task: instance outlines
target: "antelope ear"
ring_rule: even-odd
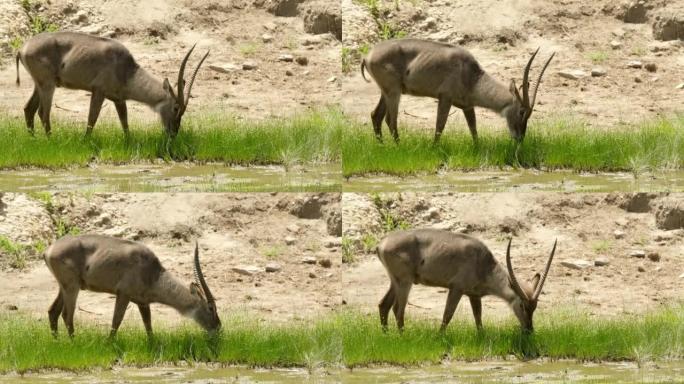
[[[168,79],[169,78],[165,78],[163,84],[163,89],[168,93],[175,99],[176,99],[176,96],[170,83]]]
[[[510,85],[509,87],[509,91],[516,97],[518,101],[522,103],[522,99],[519,92],[514,80],[515,79],[511,79]]]
[[[536,273],[534,277],[530,280],[530,284],[533,286],[533,290],[537,290],[536,289],[539,283],[541,277],[539,273]]]
[[[191,282],[189,286],[189,287],[191,294],[201,296],[201,287],[195,282]]]

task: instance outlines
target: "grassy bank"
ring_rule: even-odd
[[[521,335],[517,324],[507,317],[505,321],[485,319],[485,330],[478,334],[470,317],[457,317],[444,335],[438,332],[439,321],[409,318],[405,332],[401,334],[393,327],[386,333],[381,331],[377,317],[348,311],[311,322],[298,322],[274,325],[256,322],[249,316],[224,318],[223,333],[211,338],[193,325],[172,330],[157,325],[154,339],[148,340],[138,324],[126,324],[115,339],[108,339],[106,327],[78,323],[74,340],[62,335],[56,339],[51,338],[46,322],[22,316],[0,315],[0,372],[57,368],[74,370],[123,364],[141,366],[183,361],[264,366],[300,366],[312,368],[321,365],[361,366],[378,363],[409,365],[438,362],[445,358],[470,360],[507,358],[512,355],[525,359],[543,357],[555,359],[604,360],[633,360],[640,361],[684,358],[684,306],[661,310],[644,316],[625,316],[618,318],[602,318],[579,314],[575,311],[544,313],[537,316],[536,332],[530,336]]]
[[[131,135],[126,141],[118,121],[99,121],[90,138],[84,137],[85,121],[54,121],[51,138],[47,138],[37,120],[35,136],[28,135],[24,119],[0,115],[0,168],[13,168],[27,166],[55,168],[73,166],[82,166],[94,161],[102,163],[125,163],[158,160],[208,162],[220,162],[243,165],[264,164],[281,164],[287,166],[296,164],[340,162],[341,157],[339,148],[344,121],[341,111],[330,109],[284,119],[277,119],[248,121],[215,113],[187,116],[183,121],[183,126],[175,140],[170,141],[164,134],[158,121],[132,123],[130,129]]]
[[[531,121],[526,138],[518,150],[505,128],[481,130],[477,146],[473,142],[466,126],[448,126],[438,145],[432,145],[434,131],[430,129],[416,130],[400,127],[401,142],[397,145],[393,142],[384,125],[385,144],[376,142],[370,126],[356,123],[345,130],[342,144],[343,176],[362,175],[372,173],[383,173],[397,175],[408,175],[416,173],[433,173],[440,169],[457,170],[474,170],[486,168],[499,168],[507,166],[548,169],[568,169],[593,172],[606,171],[629,171],[636,174],[649,170],[684,169],[684,114],[671,118],[606,129],[590,127],[578,121],[559,120],[535,122]]]

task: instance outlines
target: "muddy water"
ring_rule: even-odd
[[[173,164],[109,165],[99,165],[90,167],[55,170],[36,169],[0,171],[0,189],[7,192],[53,191],[132,192],[238,191],[298,191],[302,190],[333,191],[340,190],[341,178],[339,174],[339,165],[334,164],[310,166],[287,170],[280,166],[260,166],[240,167],[215,164],[200,165],[177,163]]]
[[[447,190],[470,192],[532,191],[602,192],[621,191],[627,192],[636,191],[684,191],[684,170],[663,173],[641,174],[636,177],[631,173],[576,173],[568,171],[545,172],[532,170],[513,171],[444,172],[432,175],[401,177],[381,175],[358,177],[351,177],[345,181],[344,190],[352,192],[389,191],[421,191],[425,192]]]
[[[647,383],[666,382],[679,382],[684,379],[684,361],[648,363],[641,367],[634,363],[606,363],[544,362],[494,361],[469,363],[455,362],[441,365],[416,368],[386,367],[378,368],[336,369],[318,369],[311,373],[304,369],[252,369],[239,367],[219,368],[200,367],[190,368],[169,367],[159,368],[117,368],[80,374],[75,377],[73,373],[59,372],[23,375],[22,383],[94,383],[117,382],[146,383],[173,383],[177,382],[194,383],[224,382],[233,383],[397,383],[561,383],[594,383],[599,382],[622,383],[643,382]],[[0,376],[0,383],[9,383],[18,379],[17,375]]]

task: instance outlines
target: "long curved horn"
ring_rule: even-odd
[[[199,257],[198,244],[196,241],[196,246],[194,256],[195,277],[202,288],[207,300],[207,302],[212,304],[216,302],[205,280],[200,264]]]
[[[542,289],[543,286],[548,274],[555,252],[557,243],[557,239],[556,239],[553,246],[552,250],[547,263],[545,270],[541,276],[541,278],[539,282],[533,295],[533,300],[537,300],[537,299],[541,293]]]
[[[190,98],[191,92],[191,90],[195,81],[196,76],[200,67],[208,56],[209,55],[209,51],[207,51],[207,52],[202,58],[197,66],[194,71],[189,84],[188,86],[188,90],[185,99],[185,103],[181,105],[181,109],[179,111],[180,115],[182,115],[187,107]]]
[[[523,87],[523,105],[528,108],[532,109],[529,102],[529,83],[528,81],[529,73],[533,61],[540,48],[537,49],[530,58],[526,66],[524,71],[522,87]]]
[[[512,239],[512,237],[509,241],[507,248],[506,259],[507,267],[509,276],[513,290],[522,298],[529,301],[529,299],[527,295],[524,291],[520,286],[516,278],[512,267],[510,255],[510,251]]]
[[[547,67],[554,56],[556,52],[553,52],[545,64],[541,71],[535,84],[535,86],[531,102],[530,109],[534,108],[534,107],[536,100],[537,91],[543,75]]]
[[[181,108],[184,104],[184,87],[185,89],[184,73],[187,62],[196,45],[195,43],[185,56],[181,63],[178,75],[177,88],[177,101]]]

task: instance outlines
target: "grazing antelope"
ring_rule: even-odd
[[[419,229],[391,233],[380,242],[377,249],[378,256],[388,273],[392,284],[379,305],[380,318],[382,326],[386,330],[389,310],[393,309],[399,329],[404,329],[404,313],[411,287],[415,284],[447,288],[449,290],[441,327],[442,331],[446,329],[462,296],[467,295],[470,300],[477,328],[481,330],[481,296],[494,295],[506,301],[512,309],[525,331],[533,331],[533,315],[556,249],[555,242],[543,274],[536,274],[531,280],[520,282],[514,274],[510,258],[511,241],[509,239],[506,256],[507,271],[500,265],[486,246],[480,241],[470,236],[437,229]]]
[[[141,102],[151,107],[159,114],[166,133],[171,137],[175,137],[179,130],[182,117],[187,107],[192,87],[199,69],[209,53],[203,56],[192,75],[187,91],[185,92],[184,70],[189,57],[195,47],[191,48],[182,61],[180,67],[176,93],[166,77],[162,82],[138,65],[129,51],[120,43],[113,39],[103,38],[81,33],[65,32],[54,32],[36,35],[26,42],[16,56],[17,77],[16,84],[20,85],[19,72],[19,62],[21,62],[34,80],[34,91],[24,108],[26,123],[31,135],[34,131],[34,118],[37,111],[47,135],[51,134],[50,113],[53,95],[56,87],[83,90],[91,92],[91,96],[86,135],[90,134],[98,118],[104,99],[110,99],[114,104],[124,132],[128,135],[128,124],[126,100],[133,100]]]
[[[74,334],[73,321],[77,297],[80,290],[88,290],[116,295],[115,307],[110,335],[115,335],[122,321],[129,302],[137,303],[147,334],[152,335],[150,303],[160,303],[173,307],[182,314],[192,318],[208,331],[218,330],[221,325],[217,312],[215,300],[206,282],[200,265],[198,246],[195,247],[194,260],[194,270],[196,281],[186,285],[164,269],[159,260],[151,250],[143,244],[112,237],[96,235],[65,236],[58,240],[47,249],[43,256],[49,269],[59,283],[59,293],[48,311],[51,330],[55,336],[57,332],[58,316],[61,314],[70,336]]]
[[[381,97],[371,116],[375,134],[378,140],[382,141],[381,125],[384,118],[395,140],[398,141],[397,118],[400,99],[402,94],[430,97],[438,99],[438,107],[434,142],[438,141],[446,123],[451,106],[462,109],[473,139],[477,140],[476,120],[474,107],[483,107],[495,111],[506,118],[510,134],[519,143],[525,136],[528,120],[534,108],[538,87],[544,73],[555,53],[548,59],[540,73],[530,99],[528,77],[531,65],[539,49],[531,56],[524,70],[521,92],[517,88],[514,79],[507,87],[486,73],[472,55],[465,49],[447,44],[417,39],[401,39],[381,42],[375,46],[361,62],[361,72],[364,80],[369,81],[365,76],[364,69],[368,71],[381,90]]]

